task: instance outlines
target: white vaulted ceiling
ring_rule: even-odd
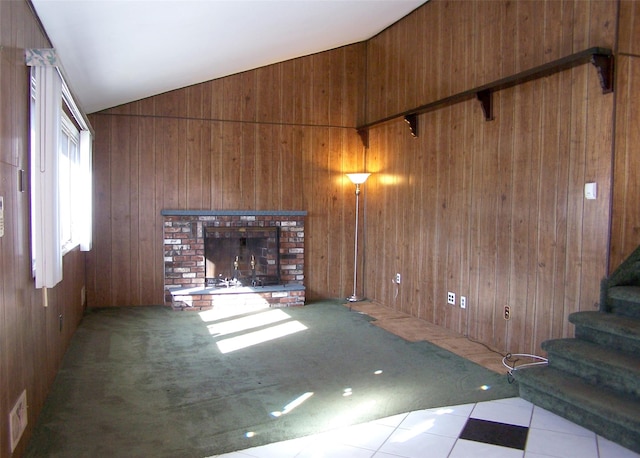
[[[362,41],[372,37],[423,4],[425,0],[125,0],[31,0],[34,7],[63,65],[69,84],[84,110],[90,113],[175,89],[282,61]]]

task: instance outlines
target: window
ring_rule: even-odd
[[[61,122],[61,128],[59,142],[58,175],[60,229],[60,242],[63,255],[80,244],[78,237],[78,229],[80,217],[79,211],[81,208],[79,199],[81,195],[82,171],[79,150],[79,130],[63,111]]]
[[[83,251],[91,250],[91,180],[91,135],[88,122],[77,106],[56,65],[56,57],[52,49],[39,50],[27,50],[27,63],[31,68],[31,189],[32,265],[36,288],[54,287],[62,278],[62,258],[64,254],[79,245]]]

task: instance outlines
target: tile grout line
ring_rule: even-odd
[[[409,414],[410,413],[406,413],[402,421],[398,423],[387,437],[382,443],[374,452],[372,455],[372,457],[376,455],[380,450],[387,442],[390,438],[399,428],[403,421],[405,421]]]
[[[529,442],[530,435],[532,422],[533,421],[533,417],[535,413],[536,407],[535,405],[532,405],[531,413],[529,419],[528,427],[527,436],[525,443],[523,452],[523,456],[525,456],[527,451],[527,447]]]
[[[464,430],[464,426],[463,428],[458,434],[458,436],[455,440],[447,456],[449,458],[452,454],[457,444],[460,439],[460,435],[461,435],[463,430]],[[471,417],[471,416],[473,412],[477,406],[478,403],[474,403],[473,407],[469,412],[466,419],[465,424],[466,425]]]

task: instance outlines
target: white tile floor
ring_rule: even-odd
[[[621,458],[631,457],[640,458],[639,454],[630,451],[560,417],[519,398],[510,398],[501,400],[411,412],[320,434],[220,455],[219,458],[297,458],[346,457],[350,458],[369,457],[437,458],[441,457],[456,458],[478,457],[503,458],[517,457],[532,458],[558,457],[563,458]],[[525,451],[460,439],[459,436],[469,417],[473,418],[529,427]]]

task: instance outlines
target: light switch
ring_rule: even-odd
[[[590,183],[586,183],[585,186],[584,195],[585,193],[585,198],[589,200],[592,200],[597,198],[597,185],[594,181]]]

